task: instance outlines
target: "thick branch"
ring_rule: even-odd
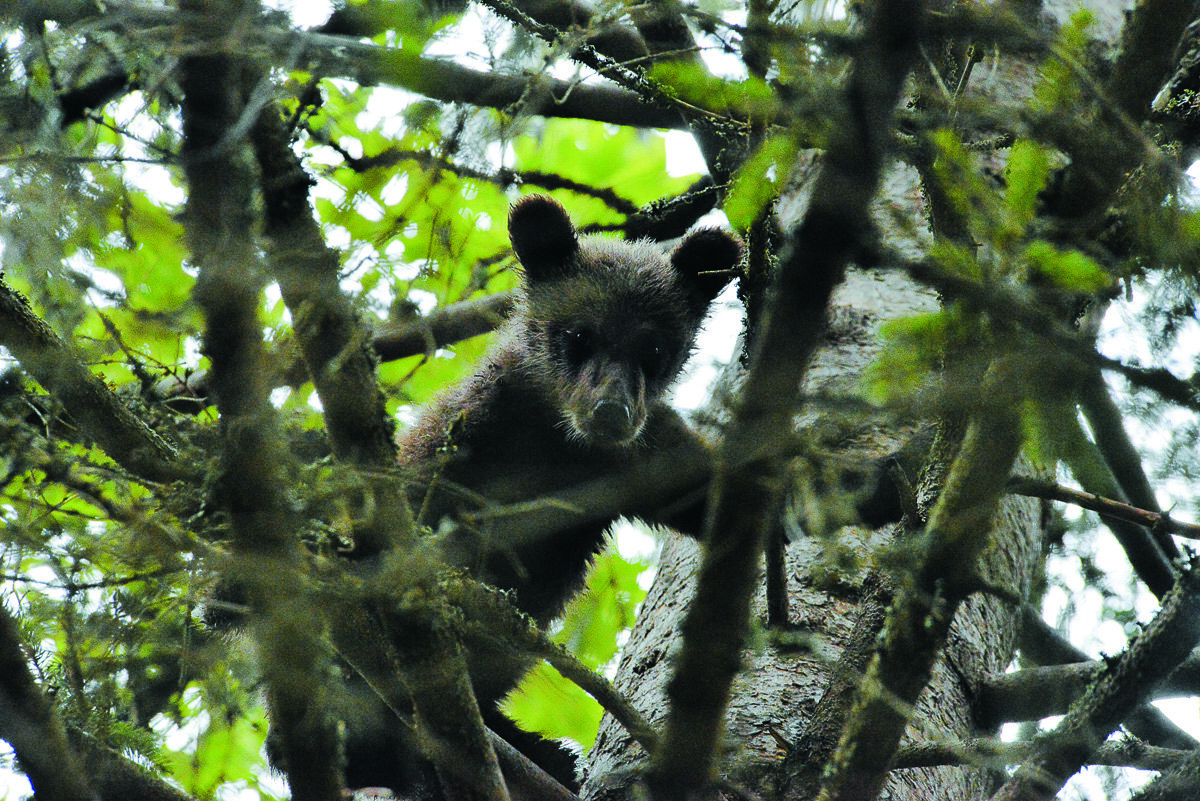
[[[1193,751],[1173,765],[1159,768],[1164,772],[1149,785],[1133,795],[1129,801],[1194,801],[1200,791],[1200,749]]]
[[[1088,655],[1067,641],[1044,621],[1037,610],[1027,605],[1022,610],[1021,638],[1019,648],[1023,658],[1038,665],[1051,665],[1084,662],[1090,661]],[[1155,746],[1185,750],[1190,750],[1199,746],[1196,740],[1178,727],[1153,705],[1144,705],[1129,715],[1124,722],[1124,726],[1137,737]]]
[[[954,614],[970,589],[965,586],[988,542],[993,518],[1020,447],[1020,426],[1015,410],[1020,389],[1028,379],[1007,362],[992,365],[985,377],[983,396],[992,402],[974,411],[960,449],[951,466],[941,495],[930,516],[924,541],[914,552],[922,553],[922,565],[903,583],[888,615],[875,658],[867,670],[820,798],[826,799],[875,798],[921,691],[928,682],[934,663],[944,645]]]
[[[1081,696],[1091,682],[1103,673],[1107,664],[1101,660],[1060,665],[1027,668],[987,679],[976,689],[976,708],[982,728],[991,728],[1005,722],[1036,720],[1066,713],[1073,702]],[[1200,694],[1200,654],[1192,653],[1181,665],[1156,687],[1152,699]]]
[[[41,692],[29,670],[20,642],[16,623],[4,607],[0,605],[0,737],[11,745],[38,798],[47,801],[94,801],[97,797],[94,786],[83,771],[79,760],[68,743],[63,724]]]
[[[921,743],[901,747],[897,752],[893,769],[906,769],[932,767],[942,765],[963,765],[987,768],[998,771],[1025,760],[1033,752],[1034,744],[1026,742],[1001,742],[993,739],[980,738],[950,743]],[[1179,766],[1189,752],[1174,749],[1148,746],[1134,739],[1104,744],[1088,758],[1088,765],[1103,765],[1161,771]]]
[[[279,732],[292,795],[298,801],[337,801],[341,796],[336,733],[324,713],[322,686],[326,662],[321,625],[314,625],[313,603],[305,587],[305,564],[291,497],[287,495],[284,468],[287,463],[276,412],[270,402],[262,329],[257,314],[264,277],[252,234],[255,178],[246,144],[238,135],[248,111],[244,99],[259,76],[224,43],[186,56],[180,63],[184,144],[180,155],[189,189],[184,218],[186,238],[199,273],[193,295],[205,318],[204,348],[211,361],[211,382],[222,421],[223,449],[219,485],[233,531],[235,556],[228,579],[245,587],[252,611],[251,630],[260,645],[273,727]],[[239,24],[237,5],[190,0],[181,8],[191,12],[192,36],[220,39]]]
[[[291,57],[297,47],[301,48],[297,66],[304,66],[320,76],[351,78],[363,86],[387,84],[445,102],[463,103],[531,115],[578,118],[629,126],[677,129],[686,127],[678,113],[671,108],[649,105],[637,93],[609,86],[594,86],[539,76],[486,73],[463,67],[451,61],[424,57],[399,49],[390,49],[345,38],[308,33],[270,30],[263,34],[276,48],[281,59]]]
[[[515,299],[514,293],[506,292],[479,299],[467,301],[436,309],[427,315],[384,327],[375,334],[373,345],[379,358],[385,362],[433,351],[462,340],[492,331],[511,313]]]
[[[446,797],[471,801],[508,801],[508,791],[470,684],[465,656],[457,640],[443,621],[448,610],[425,608],[386,615],[385,637],[404,646],[396,650],[395,666],[412,699],[416,734],[422,750],[433,762]]]
[[[630,126],[678,129],[687,127],[675,110],[647,105],[637,93],[608,86],[595,86],[537,76],[484,73],[448,61],[363,42],[355,38],[290,30],[265,24],[253,28],[275,52],[276,62],[287,67],[308,69],[321,76],[347,78],[365,86],[386,84],[414,92],[433,99],[551,117],[579,118]],[[179,24],[179,16],[169,9],[115,0],[109,3],[49,2],[14,9],[2,16],[33,25],[52,20],[63,26],[83,22],[96,29],[154,28]]]
[[[398,463],[394,420],[388,415],[376,375],[376,361],[370,332],[341,290],[339,278],[340,256],[326,245],[309,200],[310,181],[292,150],[278,110],[273,104],[261,111],[251,132],[263,189],[268,264],[278,281],[306,367],[322,402],[326,429],[336,457],[343,463],[369,470],[370,502],[361,504],[354,517],[361,518],[364,505],[374,510],[370,520],[360,522],[355,533],[359,555],[373,554],[411,535],[413,527],[402,486],[386,472]]]
[[[176,451],[120,402],[101,377],[92,373],[80,360],[76,352],[33,312],[24,298],[0,280],[0,343],[7,347],[26,371],[46,389],[81,428],[85,435],[94,441],[116,462],[136,475],[155,481],[167,482],[182,476],[185,471],[173,463]]]
[[[1193,566],[1181,575],[1174,588],[1164,599],[1162,609],[1116,660],[1112,661],[1056,728],[1035,741],[1035,752],[1017,771],[994,797],[994,801],[1032,801],[1052,798],[1069,778],[1087,761],[1088,757],[1123,720],[1127,715],[1148,699],[1154,688],[1174,670],[1200,642],[1200,577]]]
[[[686,798],[712,783],[715,777],[717,751],[730,684],[740,668],[740,654],[748,630],[749,604],[766,533],[778,513],[783,489],[784,454],[779,449],[781,431],[790,431],[808,361],[821,340],[828,302],[859,242],[868,204],[878,185],[891,118],[916,53],[923,8],[910,2],[876,3],[865,36],[865,45],[847,85],[843,134],[830,148],[815,187],[813,201],[781,263],[739,405],[720,451],[716,477],[709,494],[713,504],[706,525],[707,552],[699,575],[697,592],[683,626],[684,643],[668,693],[672,705],[662,745],[647,779],[656,798]]]
[[[277,108],[270,105],[259,114],[251,135],[261,174],[269,264],[280,285],[283,298],[294,319],[292,327],[322,403],[327,430],[337,458],[363,466],[390,467],[396,463],[398,452],[395,442],[394,422],[387,413],[377,382],[369,332],[341,290],[339,282],[339,255],[328,247],[314,216],[307,191],[312,183],[292,151]]]
[[[1138,126],[1147,118],[1153,98],[1166,82],[1172,70],[1175,48],[1186,26],[1197,16],[1196,0],[1157,0],[1139,3],[1124,26],[1120,53],[1104,87],[1103,108],[1097,115],[1113,119],[1112,129],[1118,134],[1102,141],[1093,137],[1086,151],[1073,154],[1073,161],[1066,174],[1061,193],[1050,204],[1052,214],[1073,219],[1103,214],[1131,171],[1153,150],[1142,136]]]

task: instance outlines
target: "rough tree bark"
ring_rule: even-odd
[[[842,717],[823,713],[837,706],[836,682],[860,671],[881,624],[888,593],[886,578],[862,568],[839,578],[831,588],[828,572],[812,570],[826,560],[821,541],[805,536],[787,547],[791,624],[813,637],[811,650],[798,654],[763,637],[743,655],[745,667],[727,714],[728,741],[739,745],[722,773],[733,782],[777,798],[815,798],[821,763],[781,767],[798,746],[828,756],[841,732]],[[976,689],[987,675],[1003,672],[1014,656],[1020,628],[1020,611],[995,597],[975,594],[959,610],[943,653],[911,719],[905,742],[957,740],[979,734],[972,705]],[[854,269],[834,297],[826,343],[809,372],[806,391],[835,393],[851,388],[876,353],[878,328],[889,319],[938,308],[935,294],[888,270]],[[701,558],[696,544],[673,537],[664,549],[658,575],[627,646],[615,682],[653,723],[661,722],[666,707],[664,687],[673,673],[672,659]],[[987,582],[1026,598],[1041,561],[1042,504],[1031,498],[1008,497],[995,521],[980,573]],[[875,218],[885,236],[885,247],[919,261],[929,244],[920,180],[915,170],[897,164],[888,175],[875,207]],[[972,799],[989,797],[999,786],[994,765],[905,769],[892,772],[882,796],[892,799]],[[626,799],[646,754],[608,717],[589,756],[584,799]],[[1031,64],[1007,58],[974,75],[970,89],[995,102],[1016,103],[1029,97],[1036,74]],[[853,457],[865,460],[885,454],[896,446],[903,433],[880,426],[863,429],[854,439]],[[1114,42],[1130,2],[1085,2],[1097,17],[1090,34]],[[885,541],[898,535],[897,526],[874,532],[845,527],[836,538],[866,561]],[[802,185],[778,205],[782,229],[803,213],[809,186]],[[1044,10],[1063,23],[1079,4],[1046,4]],[[755,601],[756,620],[765,622],[766,601],[762,590]]]

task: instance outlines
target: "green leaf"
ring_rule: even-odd
[[[742,115],[769,114],[774,110],[775,95],[766,81],[753,76],[740,81],[732,81],[713,76],[702,63],[664,62],[653,66],[649,73],[650,77],[668,89],[670,93],[692,106],[720,113],[735,111]]]
[[[523,729],[554,739],[569,739],[588,749],[595,740],[603,711],[598,703],[546,663],[541,663],[531,670],[501,704],[501,709]]]
[[[637,580],[649,565],[628,560],[611,548],[600,553],[590,570],[584,592],[572,600],[563,616],[563,627],[552,639],[562,644],[583,663],[595,669],[603,667],[615,657],[622,634],[632,628],[635,621],[635,610],[646,594]],[[546,663],[534,668],[505,700],[501,708],[525,730],[537,732],[547,737],[572,739],[586,749],[594,742],[602,710],[597,702]]]
[[[638,206],[684,191],[698,176],[670,176],[666,169],[666,141],[662,134],[580,120],[552,119],[513,142],[517,170],[549,173],[600,188],[612,189],[620,196]],[[621,222],[621,215],[601,200],[571,191],[569,197],[562,198],[579,224]],[[534,175],[526,184],[540,185]]]
[[[260,708],[236,717],[228,718],[214,713],[193,754],[163,749],[162,759],[172,775],[188,792],[201,798],[211,798],[222,784],[241,781],[256,784],[262,768],[261,750],[266,738],[268,727],[265,714]]]
[[[1111,286],[1113,279],[1102,267],[1089,257],[1076,250],[1062,250],[1045,241],[1038,240],[1029,244],[1024,252],[1028,262],[1031,276],[1058,289],[1086,292],[1098,292]]]
[[[586,591],[574,599],[564,614],[562,631],[555,636],[555,640],[565,645],[577,658],[595,669],[607,663],[616,655],[620,635],[633,626],[635,609],[645,596],[645,592],[638,583],[638,579],[647,568],[646,564],[627,560],[614,550],[605,551],[598,556],[588,574]]]
[[[1023,228],[1033,220],[1036,214],[1037,200],[1039,193],[1045,188],[1050,172],[1050,164],[1047,152],[1041,145],[1026,139],[1020,139],[1012,146],[1006,172],[1007,183],[1006,196],[1007,205],[1012,216],[1014,225]]]
[[[799,151],[799,144],[791,135],[783,134],[769,138],[738,172],[724,206],[724,210],[735,230],[747,230],[765,207],[777,197],[781,187],[787,179]]]

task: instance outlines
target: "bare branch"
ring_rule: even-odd
[[[1072,504],[1114,518],[1171,534],[1175,534],[1193,539],[1200,539],[1200,525],[1175,520],[1167,514],[1149,511],[1083,491],[1069,488],[1052,481],[1022,477],[1015,477],[1009,481],[1008,490],[1014,493]]]
[[[436,309],[426,316],[385,327],[377,332],[374,339],[375,350],[382,361],[389,361],[432,351],[467,338],[490,332],[510,314],[515,300],[514,293],[507,292]]]
[[[1196,749],[1173,765],[1161,767],[1162,774],[1150,784],[1133,795],[1129,801],[1192,801],[1200,790],[1200,749]]]
[[[893,769],[908,769],[949,765],[963,765],[1002,770],[1008,765],[1018,764],[1029,756],[1034,747],[1030,742],[1003,742],[987,738],[979,738],[959,742],[941,743],[921,743],[903,746],[898,750]],[[1190,752],[1173,749],[1150,746],[1135,740],[1124,740],[1105,744],[1090,756],[1087,764],[1125,767],[1161,771],[1179,766]]]
[[[1073,702],[1083,694],[1089,684],[1105,670],[1107,664],[1101,660],[1059,665],[1028,668],[989,678],[978,687],[976,701],[981,725],[985,728],[1005,722],[1035,720],[1066,713]],[[1151,698],[1165,698],[1200,694],[1200,654],[1193,652],[1179,667],[1157,686]]]
[[[387,48],[350,37],[284,29],[265,24],[252,28],[275,51],[277,63],[310,70],[319,76],[348,78],[364,86],[384,84],[408,90],[439,101],[460,103],[550,117],[578,118],[629,126],[678,129],[687,127],[675,110],[647,105],[638,93],[607,86],[594,86],[540,76],[495,74],[477,71],[443,59],[425,57],[397,48]],[[132,27],[177,26],[181,17],[171,9],[117,0],[111,3],[39,3],[35,10],[18,9],[2,15],[31,25],[52,19],[62,25],[85,22],[93,28],[122,30]]]
[[[1086,762],[1089,756],[1131,711],[1148,699],[1156,686],[1174,670],[1200,642],[1200,577],[1194,564],[1180,576],[1176,585],[1163,601],[1162,609],[1117,659],[1113,660],[1055,729],[1035,741],[1034,752],[996,794],[993,801],[1029,801],[1052,798],[1069,778]]]
[[[1023,658],[1037,665],[1053,665],[1086,662],[1090,659],[1088,655],[1071,644],[1049,626],[1041,617],[1040,613],[1027,604],[1022,610],[1020,649]],[[1185,750],[1200,747],[1199,743],[1175,724],[1153,705],[1144,705],[1129,715],[1124,722],[1124,726],[1137,737],[1155,746]]]

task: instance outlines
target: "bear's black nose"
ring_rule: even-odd
[[[626,440],[633,434],[632,413],[627,404],[613,399],[605,399],[598,402],[592,411],[591,420],[591,434],[596,437],[619,442]]]

